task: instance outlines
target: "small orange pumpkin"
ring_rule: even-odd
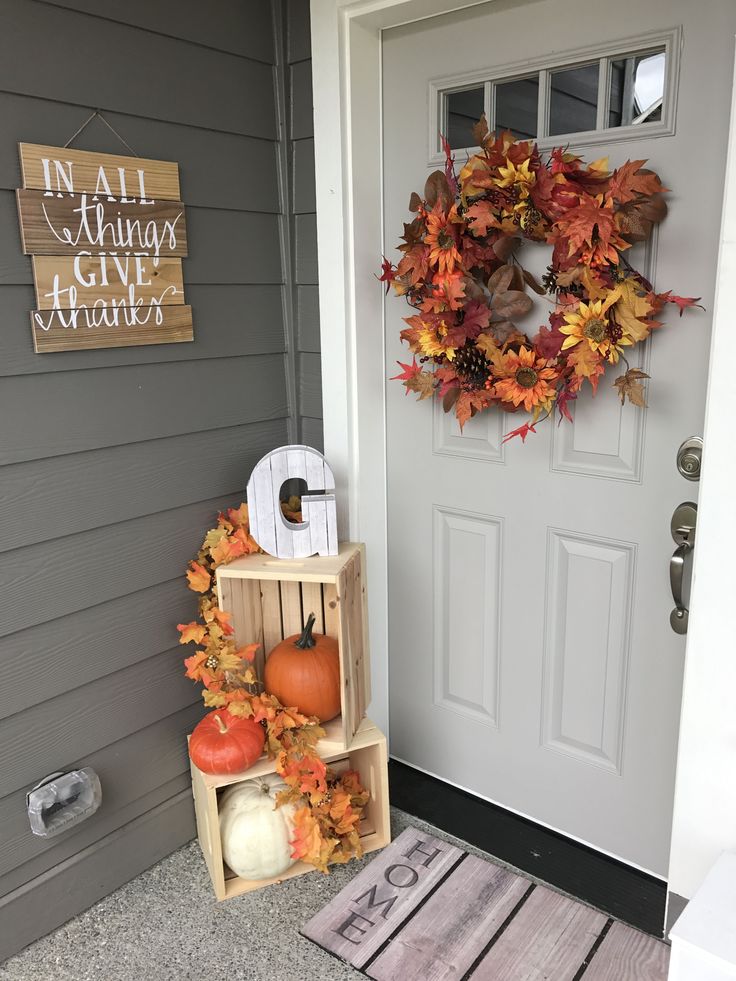
[[[263,727],[249,718],[236,717],[224,709],[207,714],[197,725],[193,731],[189,743],[189,755],[193,762],[202,772],[212,774],[227,774],[238,773],[248,769],[259,759],[263,751],[265,736]]]
[[[273,648],[266,660],[264,678],[266,691],[277,697],[284,706],[296,706],[303,714],[316,717],[322,722],[328,722],[340,713],[340,672],[338,643],[333,637],[312,633],[316,615],[311,612],[302,633],[288,637]]]

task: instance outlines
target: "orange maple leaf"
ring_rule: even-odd
[[[250,663],[254,661],[256,653],[261,645],[257,643],[252,643],[238,649],[236,652],[236,656]]]
[[[617,249],[621,251],[631,246],[620,236],[616,227],[613,199],[604,200],[602,195],[595,196],[582,195],[578,205],[567,210],[557,220],[555,230],[550,237],[550,241],[562,240],[567,242],[567,254],[569,258],[581,250],[585,253],[586,263],[597,264],[604,262],[618,264],[619,259]]]
[[[483,236],[487,235],[490,228],[498,229],[500,224],[491,203],[487,200],[483,199],[478,201],[470,206],[467,210],[466,215],[469,222],[471,222],[469,229],[474,236]]]
[[[308,807],[303,807],[296,811],[293,818],[294,834],[291,842],[292,850],[292,858],[304,860],[316,864],[320,862],[323,846],[323,840],[318,822],[312,814]]]
[[[462,391],[455,404],[455,413],[462,431],[465,424],[476,412],[481,411],[491,403],[492,397],[489,391],[482,390],[478,391]]]
[[[288,785],[298,788],[301,793],[309,795],[311,803],[317,803],[327,791],[326,776],[327,769],[323,761],[317,755],[311,755],[298,757],[292,756],[283,751],[279,755],[277,762],[277,771]]]
[[[187,624],[178,624],[177,629],[180,633],[180,638],[179,643],[184,644],[192,642],[197,644],[201,643],[206,633],[206,627],[202,624],[193,621]]]
[[[240,526],[230,534],[223,537],[210,549],[211,558],[216,565],[225,564],[247,554],[253,554],[260,551],[260,547],[251,536],[246,527]]]
[[[345,791],[353,797],[358,797],[367,793],[360,783],[360,775],[358,771],[354,770],[347,770],[341,774],[340,779],[342,785]]]
[[[247,531],[249,528],[249,513],[247,503],[243,503],[236,509],[228,509],[227,516],[229,520],[235,528],[244,527]]]
[[[618,202],[622,204],[633,200],[640,196],[650,196],[667,190],[662,184],[657,174],[650,170],[642,169],[647,160],[628,161],[623,165],[615,170],[611,176],[608,190],[608,194]]]
[[[463,275],[460,271],[456,270],[451,274],[435,274],[432,279],[434,291],[421,302],[421,310],[426,313],[442,313],[448,309],[455,310],[462,308],[465,301],[465,283]]]
[[[210,588],[211,584],[211,576],[205,567],[196,561],[192,561],[186,574],[189,584],[189,588],[196,592],[203,593],[207,592]]]
[[[340,835],[346,834],[355,829],[360,820],[360,812],[355,810],[352,806],[350,796],[346,791],[335,790],[332,795],[332,799],[329,808],[329,813],[332,820],[335,832]]]
[[[223,635],[230,635],[234,633],[234,629],[231,623],[231,613],[220,610],[216,605],[206,606],[202,613],[203,618],[207,624],[215,623],[221,628]]]
[[[409,250],[400,261],[397,267],[397,276],[407,276],[412,286],[426,277],[429,267],[429,249],[422,245],[418,245]]]
[[[567,357],[567,365],[575,371],[569,387],[575,392],[579,391],[582,386],[584,379],[588,379],[595,394],[600,378],[605,373],[605,367],[598,353],[587,344],[578,344]]]

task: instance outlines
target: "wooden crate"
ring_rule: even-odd
[[[313,866],[301,861],[294,864],[282,876],[261,880],[248,880],[238,877],[228,868],[223,859],[219,826],[219,798],[225,787],[274,772],[274,761],[264,756],[254,766],[240,774],[220,776],[205,774],[191,762],[192,780],[199,842],[210,874],[216,898],[221,901],[315,870]],[[365,853],[384,847],[390,842],[390,829],[386,738],[369,719],[365,719],[356,734],[350,749],[346,751],[339,741],[324,739],[318,744],[318,751],[323,760],[337,770],[354,769],[359,772],[362,784],[371,794],[360,825],[360,833]]]
[[[336,556],[317,556],[301,559],[281,559],[262,554],[247,556],[217,569],[218,602],[221,609],[231,613],[237,645],[241,646],[255,642],[262,645],[254,666],[262,679],[265,657],[281,639],[300,632],[311,611],[316,615],[315,632],[335,637],[339,646],[341,681],[341,716],[330,725],[329,740],[340,741],[343,748],[348,748],[363,719],[370,700],[370,688],[364,547],[360,544],[342,543]]]

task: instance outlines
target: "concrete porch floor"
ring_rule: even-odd
[[[198,843],[191,842],[54,932],[46,936],[0,966],[0,981],[201,981],[338,981],[365,977],[300,936],[299,928],[345,886],[373,856],[334,869],[329,876],[313,873],[220,904],[215,901]],[[395,808],[392,812],[392,832],[394,837],[409,825],[451,841],[457,840]],[[499,861],[463,842],[458,842],[466,851]]]

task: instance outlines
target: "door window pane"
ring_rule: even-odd
[[[664,50],[638,56],[616,60],[611,63],[609,114],[608,123],[610,127],[633,125],[661,121],[664,92],[666,62]]]
[[[508,129],[518,138],[535,138],[537,130],[537,113],[539,89],[538,74],[531,77],[507,82],[498,83],[494,86],[495,92],[495,128],[497,132]]]
[[[551,72],[549,129],[549,135],[555,135],[596,130],[599,64],[595,64],[558,71]]]
[[[472,149],[476,144],[471,130],[485,110],[495,132],[510,130],[517,139],[555,138],[585,134],[585,142],[598,142],[589,134],[607,132],[615,128],[660,123],[668,117],[669,111],[664,105],[666,75],[668,70],[666,44],[661,44],[638,54],[623,52],[591,61],[589,56],[579,62],[544,70],[528,68],[526,75],[514,75],[510,70],[508,78],[489,78],[484,82],[476,82],[477,75],[469,77],[464,87],[444,90],[441,94],[446,133],[453,149]],[[605,105],[599,105],[599,90],[606,89],[605,95]],[[540,117],[547,129],[537,129]]]
[[[484,87],[447,93],[447,108],[448,128],[447,135],[451,148],[458,149],[474,146],[476,142],[472,133],[473,126],[477,123],[484,111]]]

